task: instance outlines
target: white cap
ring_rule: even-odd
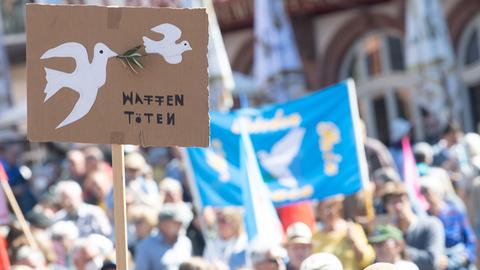
[[[338,258],[334,255],[329,253],[316,253],[307,258],[300,266],[300,270],[343,270],[343,268],[342,264]]]
[[[286,232],[288,243],[301,243],[310,244],[312,241],[312,233],[310,228],[305,224],[301,222],[296,222],[289,225]]]

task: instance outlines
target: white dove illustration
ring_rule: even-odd
[[[290,171],[289,167],[295,157],[300,149],[305,132],[305,128],[297,128],[292,130],[286,135],[274,144],[270,153],[263,151],[258,152],[261,165],[273,176],[277,178],[279,183],[284,186],[290,188],[298,187],[297,181]]]
[[[163,34],[163,40],[155,41],[145,36],[143,38],[146,53],[156,53],[160,54],[164,58],[167,63],[172,64],[179,64],[182,60],[182,52],[193,50],[192,49],[188,41],[184,40],[179,43],[175,43],[181,38],[182,31],[176,26],[169,23],[165,23],[152,28],[151,30],[157,33]]]
[[[46,95],[44,102],[47,102],[49,98],[56,94],[59,90],[65,87],[72,89],[78,93],[79,97],[70,114],[55,128],[58,129],[74,122],[85,116],[91,109],[96,99],[98,91],[106,82],[106,71],[107,63],[109,58],[117,56],[118,55],[103,43],[97,43],[94,47],[94,54],[92,62],[89,63],[88,53],[84,45],[76,42],[68,42],[60,45],[45,52],[40,59],[46,59],[56,57],[67,57],[74,58],[76,62],[76,68],[72,73],[68,73],[56,70],[45,68],[47,84],[44,91]]]

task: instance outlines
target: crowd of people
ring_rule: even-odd
[[[406,182],[399,145],[400,137],[388,148],[378,140],[365,138],[365,147],[370,174],[370,182],[361,192],[350,196],[336,195],[313,203],[317,226],[310,226],[300,221],[289,224],[281,241],[249,241],[244,225],[244,210],[240,207],[195,209],[180,153],[178,148],[143,148],[127,146],[125,162],[128,246],[131,268],[139,270],[174,269],[223,269],[353,270],[370,269],[435,270],[476,270],[478,252],[477,239],[480,233],[480,136],[474,133],[464,134],[454,125],[449,125],[439,141],[431,144],[420,142],[413,147],[419,179],[419,193]],[[113,181],[108,148],[88,145],[46,145],[48,159],[33,163],[25,144],[13,143],[0,145],[0,159],[8,175],[8,181],[27,220],[36,244],[32,246],[22,230],[20,222],[12,215],[1,227],[1,240],[7,245],[0,245],[0,259],[3,265],[11,264],[11,269],[115,269],[115,246],[113,214]]]

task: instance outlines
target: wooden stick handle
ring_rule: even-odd
[[[126,229],[127,228],[126,215],[125,188],[124,163],[124,149],[123,145],[118,145],[112,144],[112,160],[114,184],[114,225],[115,231],[116,253],[116,259],[117,269],[122,270],[128,270],[128,255]]]
[[[23,232],[30,246],[34,249],[39,250],[38,247],[37,243],[34,238],[21,210],[16,199],[12,190],[6,179],[0,179],[0,182],[6,196],[11,206],[14,213],[14,214],[19,222]]]

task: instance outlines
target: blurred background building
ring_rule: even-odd
[[[389,144],[390,132],[389,128],[394,119],[404,118],[410,121],[415,139],[422,140],[430,136],[429,118],[425,111],[419,108],[414,102],[416,95],[416,75],[406,70],[404,49],[406,0],[285,0],[285,6],[290,16],[298,48],[307,80],[307,89],[313,91],[353,76],[357,85],[359,102],[362,117],[366,122],[369,135]],[[478,131],[480,124],[480,0],[446,0],[442,2],[456,58],[456,63],[462,83],[457,96],[463,109],[461,117],[461,124],[466,131]],[[236,83],[235,96],[247,92],[250,96],[253,88],[254,34],[253,26],[254,8],[254,0],[214,0],[215,9]],[[24,8],[25,0],[1,0],[1,12],[3,20],[3,39],[10,64],[8,72],[10,76],[10,91],[0,89],[0,104],[7,104],[17,113],[8,115],[13,117],[0,117],[0,128],[16,123],[25,123],[26,77],[25,59]],[[56,0],[47,2],[69,2],[95,4],[134,5],[153,5],[158,6],[176,4],[181,1],[128,0],[64,1]],[[7,73],[0,72],[0,77]]]

